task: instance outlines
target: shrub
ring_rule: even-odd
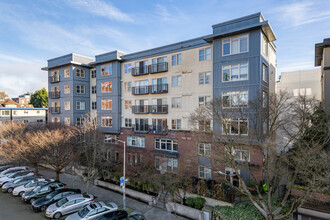
[[[214,214],[216,218],[219,218],[225,220],[234,220],[238,219],[243,220],[257,220],[264,219],[264,218],[260,212],[251,204],[238,204],[233,207],[225,206],[216,206],[214,209]]]
[[[193,208],[200,210],[203,208],[205,201],[205,199],[200,197],[192,198],[190,197],[186,199],[186,205]]]

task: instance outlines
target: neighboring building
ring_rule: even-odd
[[[325,38],[322,43],[319,43],[315,44],[315,61],[314,65],[317,66],[321,66],[321,99],[324,105],[328,112],[329,114],[330,112],[330,38]]]
[[[315,97],[315,99],[320,100],[321,100],[321,70],[319,69],[313,69],[311,70],[302,70],[287,72],[282,72],[280,78],[280,79],[276,84],[276,92],[278,92],[282,90],[287,92],[294,97],[301,95],[305,95],[308,97]]]
[[[31,97],[31,93],[27,93],[20,95],[16,98],[12,98],[13,101],[17,102],[19,107],[22,108],[31,108],[35,107],[31,104],[30,103]]]
[[[24,108],[10,107],[6,107],[4,108],[0,108],[0,122],[11,121],[17,121],[27,123],[40,123],[45,124],[47,121],[47,113],[48,109],[46,108]]]
[[[16,108],[20,105],[18,103],[9,98],[6,99],[2,101],[0,101],[0,108],[5,108],[3,107],[8,108]]]
[[[6,92],[0,92],[0,101],[3,101],[9,98],[8,95],[8,93]]]
[[[128,146],[128,163],[137,163],[145,153],[155,161],[156,168],[161,170],[175,173],[188,161],[193,165],[190,175],[205,179],[215,179],[214,171],[221,169],[228,172],[232,172],[231,168],[221,167],[212,167],[211,158],[212,147],[209,140],[201,141],[196,139],[192,134],[193,125],[189,124],[189,115],[195,111],[198,107],[208,105],[213,98],[220,98],[240,95],[247,103],[258,96],[262,96],[266,99],[269,93],[275,93],[276,55],[276,49],[273,42],[276,38],[268,22],[264,20],[261,12],[215,25],[212,34],[205,36],[139,52],[128,54],[116,51],[98,55],[94,59],[75,54],[71,54],[48,60],[48,66],[42,69],[48,71],[49,81],[49,89],[50,121],[66,124],[80,124],[83,116],[90,112],[92,116],[98,117],[100,131],[104,133],[104,140],[110,137],[118,137],[126,142]],[[262,153],[260,149],[251,149],[247,152],[250,163],[262,165]],[[249,133],[249,118],[236,120],[236,124],[241,128],[233,131],[232,135],[236,135],[240,132],[244,132],[243,136]],[[112,141],[105,141],[109,143],[108,154],[117,161],[122,151],[122,146],[111,145]],[[208,130],[213,128],[217,132],[222,132],[221,126],[211,121],[206,121],[199,125],[199,130]],[[260,181],[262,177],[262,166],[255,174]],[[249,183],[250,173],[245,173],[244,178]],[[246,111],[251,111],[245,105]],[[236,108],[232,104],[229,108]]]

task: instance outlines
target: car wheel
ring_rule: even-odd
[[[12,193],[13,189],[14,188],[8,188],[7,192],[10,193]]]
[[[22,197],[22,195],[25,193],[23,192],[19,192],[19,196]]]
[[[59,212],[56,212],[53,217],[55,218],[53,219],[58,219],[63,215]]]
[[[48,206],[44,205],[40,207],[40,211],[42,212],[46,211],[47,207]]]
[[[30,200],[31,205],[36,199],[34,198],[33,198]]]

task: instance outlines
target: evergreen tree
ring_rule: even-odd
[[[38,90],[31,96],[30,105],[31,103],[34,107],[41,108],[43,107],[48,108],[48,93],[46,89],[44,88],[40,90]]]

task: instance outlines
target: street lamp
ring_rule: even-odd
[[[124,151],[123,168],[123,189],[122,187],[123,191],[123,210],[127,209],[126,208],[126,142],[124,141],[118,140],[120,139],[109,137],[111,138],[104,139],[108,141],[109,140],[113,140],[118,141],[124,144]]]

